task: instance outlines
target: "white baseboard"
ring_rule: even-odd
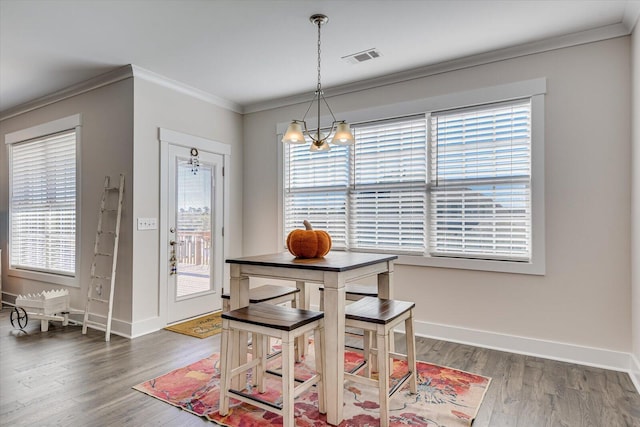
[[[416,335],[436,339],[470,345],[507,352],[532,356],[612,370],[627,372],[631,378],[638,392],[640,393],[640,362],[630,353],[544,340],[470,329],[421,321],[415,321],[414,329]]]
[[[640,362],[638,358],[633,354],[631,354],[632,367],[629,373],[631,379],[635,386],[636,390],[640,393]]]
[[[153,317],[139,321],[133,322],[131,329],[131,338],[136,338],[140,336],[155,332],[162,329],[166,326],[166,322],[161,319],[162,318],[155,316],[157,317]]]
[[[126,321],[120,320],[112,317],[111,328],[111,333],[115,335],[121,336],[128,339],[132,339],[131,330],[131,323]],[[102,324],[106,324],[107,320],[105,316],[100,315],[90,314],[88,319],[94,322]],[[71,317],[81,323],[83,319],[83,315],[72,315]],[[94,328],[90,329],[104,330],[105,329]]]

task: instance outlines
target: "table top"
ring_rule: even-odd
[[[364,253],[332,251],[322,258],[304,259],[295,257],[288,252],[285,252],[254,256],[227,259],[226,263],[235,264],[290,268],[327,271],[341,272],[363,267],[374,264],[391,261],[397,259],[397,255],[370,253]]]

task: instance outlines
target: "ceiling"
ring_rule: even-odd
[[[551,40],[581,40],[578,36],[588,34],[587,40],[629,34],[640,16],[640,0],[513,0],[509,1],[455,0],[66,0],[0,0],[0,115],[21,105],[125,65],[131,64],[235,104],[241,112],[273,100],[304,95],[311,98],[317,78],[316,49],[317,30],[307,19],[314,13],[325,13],[330,20],[322,29],[322,83],[324,88],[338,87],[445,63],[494,51],[513,51],[514,46],[529,47]],[[373,48],[380,52],[380,58],[355,64],[348,63],[341,57]]]

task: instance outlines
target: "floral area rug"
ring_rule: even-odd
[[[410,394],[408,384],[391,399],[390,410],[390,426],[456,427],[471,425],[490,383],[490,378],[424,362],[417,362],[418,384],[418,394]],[[224,426],[261,427],[282,425],[282,416],[230,399],[230,413],[224,417],[218,414],[220,369],[219,354],[215,353],[209,357],[133,387],[135,389]],[[344,388],[344,420],[339,427],[379,426],[379,410],[377,389],[346,381]],[[317,411],[317,393],[313,387],[295,400],[296,427],[315,427],[328,426],[325,416]],[[310,376],[314,365],[312,345],[310,351],[303,362],[296,364],[296,378],[304,379]],[[276,403],[280,397],[281,386],[277,380],[267,379],[267,391],[259,397]],[[345,352],[345,370],[352,368],[362,360],[361,354],[354,352]],[[406,362],[395,360],[392,378],[401,378],[407,370]],[[279,368],[280,358],[273,358],[270,368],[275,370]]]

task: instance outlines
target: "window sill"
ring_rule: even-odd
[[[544,261],[522,262],[516,262],[489,260],[466,259],[439,257],[421,256],[399,255],[396,264],[401,265],[458,269],[506,273],[536,275],[545,275],[545,266]]]
[[[37,281],[55,285],[79,288],[80,286],[77,277],[59,275],[51,273],[40,272],[9,268],[7,273],[9,277],[14,277]]]

